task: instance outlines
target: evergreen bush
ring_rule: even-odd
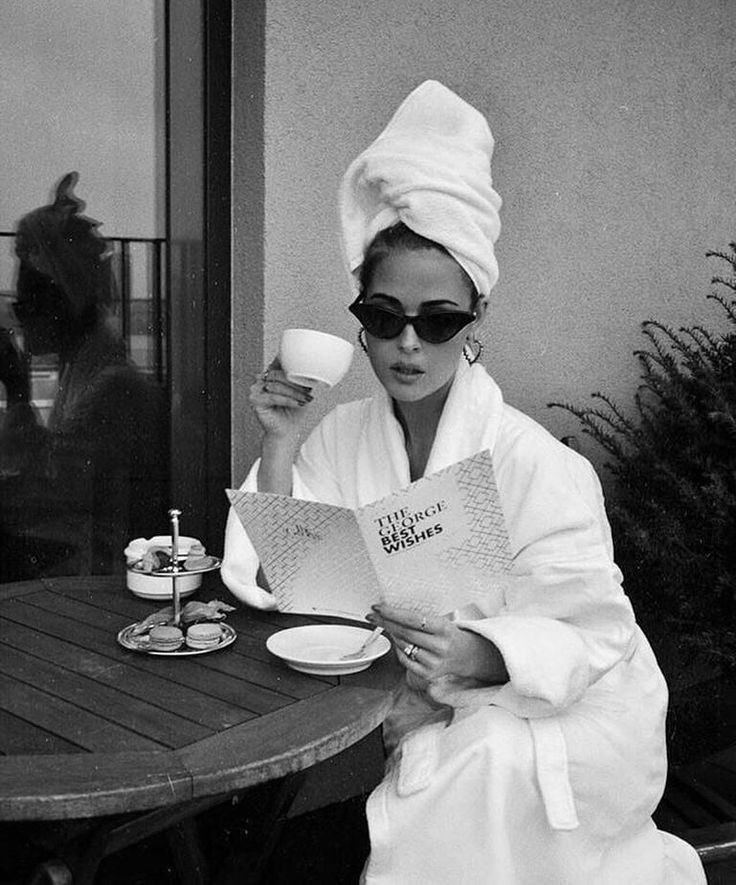
[[[726,317],[726,333],[716,334],[699,325],[675,330],[652,319],[641,324],[648,345],[635,353],[641,368],[641,384],[635,396],[635,415],[629,418],[608,395],[594,393],[597,405],[585,408],[565,403],[549,403],[577,416],[583,431],[606,451],[610,486],[608,506],[617,560],[623,571],[626,591],[633,603],[637,617],[655,649],[672,690],[683,687],[698,660],[733,675],[736,665],[736,303],[736,241],[725,251],[707,252],[728,266],[724,274],[712,278],[714,290],[706,297],[718,303]]]

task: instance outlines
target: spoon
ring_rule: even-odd
[[[359,659],[363,657],[368,649],[383,632],[383,626],[376,626],[365,641],[356,652],[349,653],[341,656],[340,660],[348,660]]]

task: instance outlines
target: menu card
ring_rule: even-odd
[[[511,566],[510,545],[489,451],[484,451],[416,481],[382,499],[354,510],[270,493],[227,490],[227,494],[256,551],[280,611],[338,616],[363,620],[372,605],[383,602],[428,614],[443,614],[477,600],[486,599],[492,586],[500,587]]]

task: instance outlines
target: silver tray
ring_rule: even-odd
[[[219,644],[210,648],[200,649],[194,649],[184,644],[175,650],[171,651],[154,650],[147,646],[150,641],[148,634],[137,636],[131,633],[138,623],[133,623],[122,629],[117,635],[117,641],[122,647],[132,651],[152,655],[174,657],[199,655],[218,651],[232,644],[237,637],[236,631],[229,625],[220,622],[223,633]]]

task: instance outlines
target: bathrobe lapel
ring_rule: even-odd
[[[468,366],[463,359],[460,364],[441,417],[425,471],[428,475],[485,449],[493,451],[501,419],[503,404],[501,391],[481,366]],[[394,414],[392,400],[382,387],[372,399],[369,406],[370,414],[359,440],[356,463],[356,478],[357,497],[362,505],[379,499],[410,483],[409,465],[402,428]]]

